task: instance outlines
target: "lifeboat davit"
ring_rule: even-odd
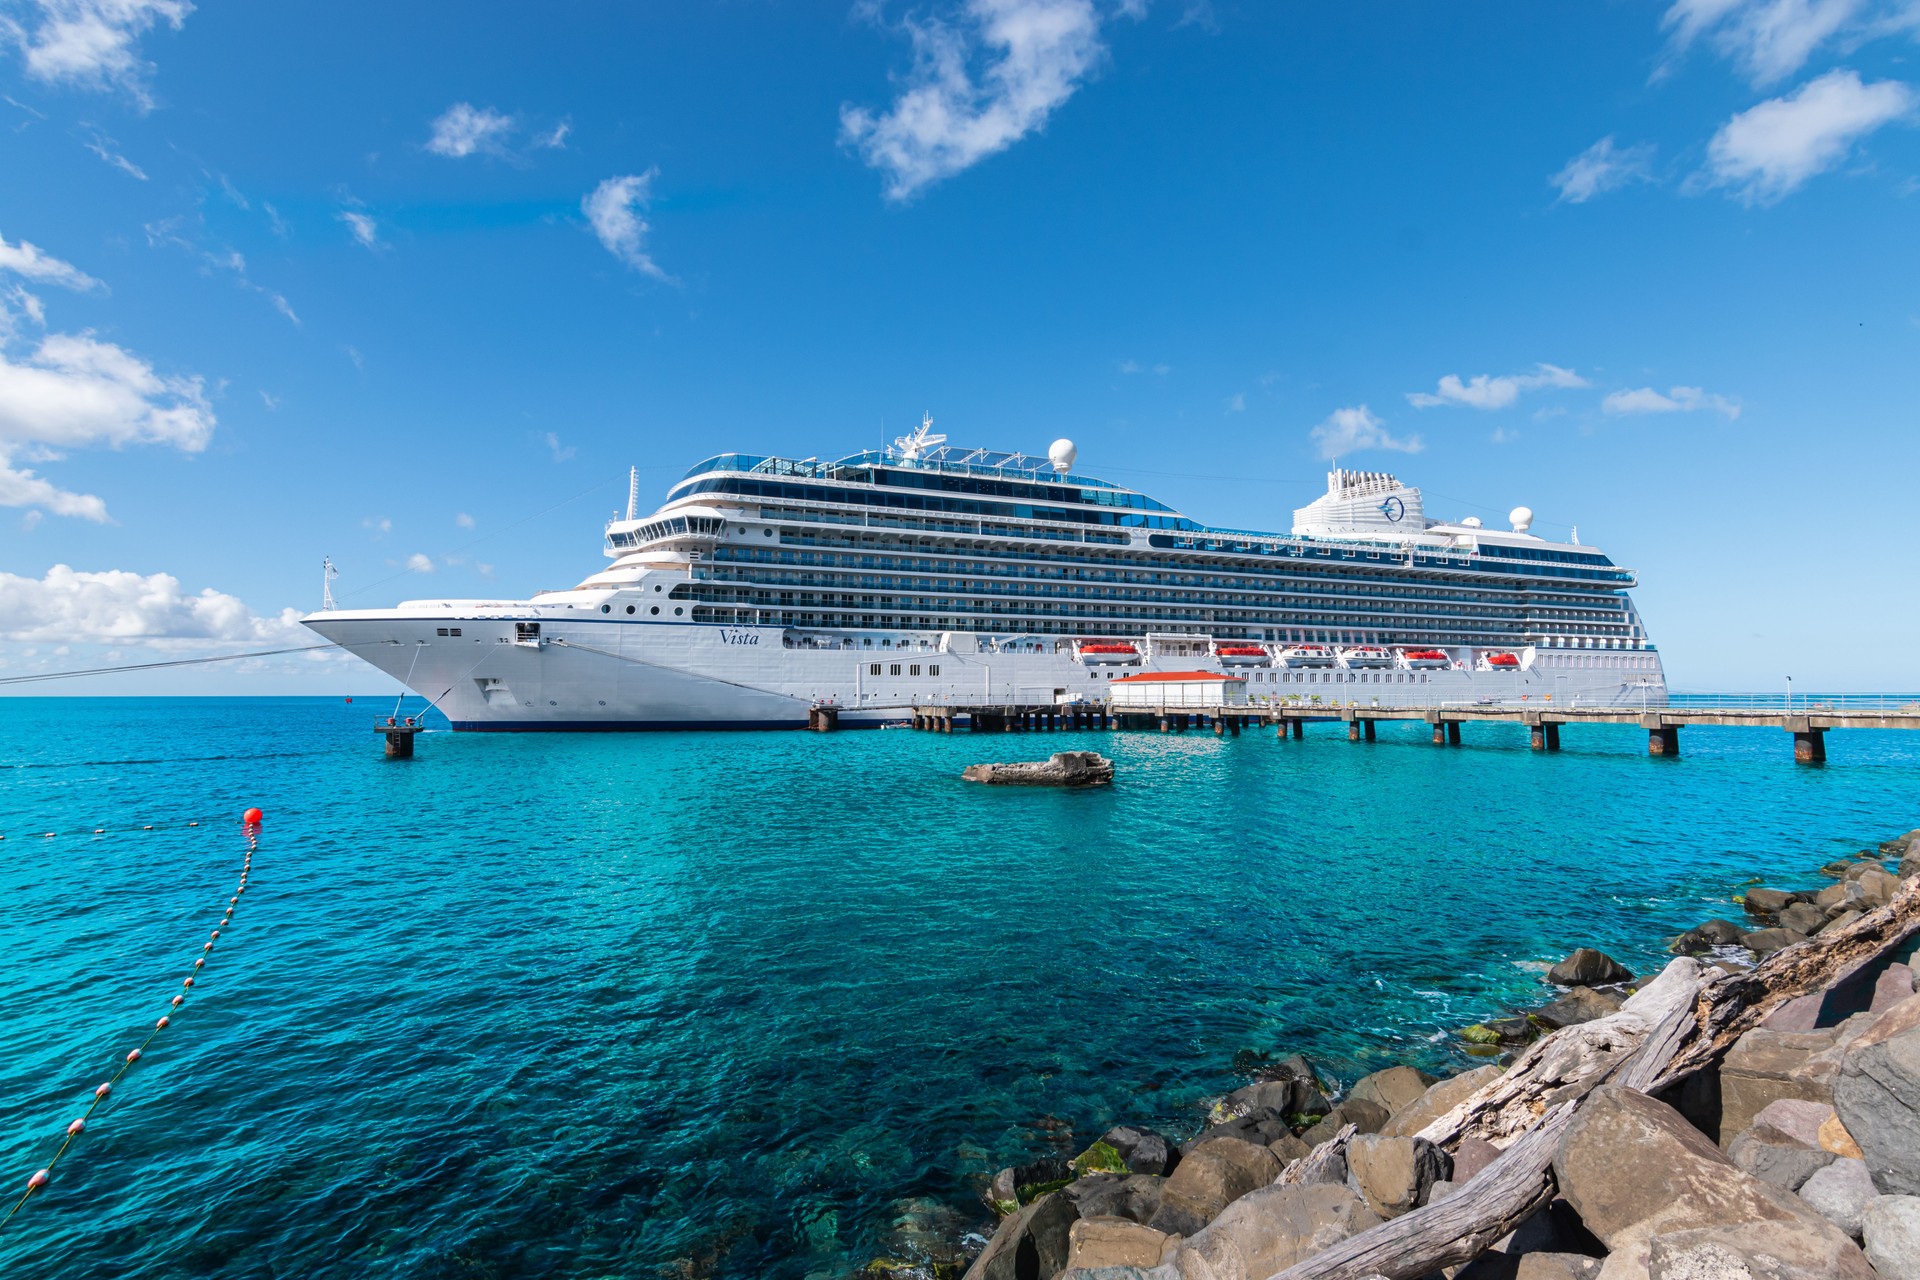
[[[1082,643],[1077,650],[1082,662],[1090,664],[1130,664],[1140,661],[1138,649],[1134,644],[1123,642]]]
[[[1520,664],[1517,656],[1509,652],[1488,653],[1485,657],[1485,663],[1489,668],[1504,669],[1517,668]]]
[[[1431,649],[1412,649],[1402,651],[1400,656],[1403,663],[1410,669],[1436,669],[1451,667],[1451,659],[1445,652]]]
[[[1215,646],[1214,653],[1223,665],[1266,665],[1270,660],[1270,655],[1264,647],[1257,645],[1239,645],[1223,644]]]

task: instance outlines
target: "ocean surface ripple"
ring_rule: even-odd
[[[0,1008],[0,1176],[9,1206],[98,1084],[153,1025],[224,906],[244,851],[237,815],[255,803],[268,813],[251,887],[189,1002],[0,1240],[0,1274],[24,1277],[831,1277],[987,1222],[976,1191],[995,1167],[1082,1146],[1122,1119],[1193,1132],[1209,1098],[1233,1086],[1236,1050],[1305,1051],[1344,1079],[1398,1060],[1452,1066],[1450,1029],[1539,997],[1538,965],[1592,944],[1647,972],[1662,962],[1660,939],[1715,913],[1748,877],[1803,880],[1821,863],[1920,824],[1920,734],[1835,732],[1825,767],[1794,766],[1784,732],[1686,729],[1679,759],[1648,759],[1641,729],[1569,727],[1560,754],[1532,754],[1518,726],[1467,725],[1465,749],[1434,749],[1421,725],[1382,724],[1379,743],[1356,746],[1334,725],[1293,743],[1255,735],[806,733],[424,736],[413,762],[383,760],[367,700],[0,700],[0,930],[9,998]],[[1092,745],[1118,760],[1117,785],[1088,794],[973,787],[957,780],[964,764]]]

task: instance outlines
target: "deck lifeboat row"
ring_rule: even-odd
[[[1435,670],[1472,667],[1484,671],[1514,670],[1523,666],[1520,656],[1508,651],[1481,651],[1476,664],[1471,658],[1458,659],[1444,650],[1425,648],[1388,648],[1371,644],[1341,648],[1316,644],[1262,644],[1250,641],[1223,641],[1210,644],[1210,653],[1224,668],[1278,666],[1289,669],[1372,669]],[[1146,659],[1145,646],[1124,640],[1082,640],[1075,644],[1076,657],[1087,665],[1138,665]]]

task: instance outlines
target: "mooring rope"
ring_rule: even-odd
[[[67,1125],[64,1139],[45,1166],[31,1175],[25,1191],[0,1220],[0,1231],[6,1226],[34,1194],[48,1185],[53,1169],[85,1130],[93,1114],[109,1097],[113,1089],[141,1058],[157,1036],[171,1025],[171,1015],[162,1015],[141,1043],[127,1054],[113,1077],[95,1088],[92,1100],[82,1114]],[[249,808],[242,817],[247,846],[239,881],[222,917],[203,946],[201,956],[194,960],[192,969],[182,983],[182,991],[171,998],[169,1007],[177,1012],[185,1002],[223,930],[229,926],[238,903],[248,884],[252,858],[258,847],[258,837],[263,815],[258,808]]]

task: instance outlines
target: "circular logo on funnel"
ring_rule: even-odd
[[[1396,522],[1402,519],[1405,514],[1405,505],[1398,497],[1389,497],[1380,504],[1378,509],[1382,512],[1389,521]]]

